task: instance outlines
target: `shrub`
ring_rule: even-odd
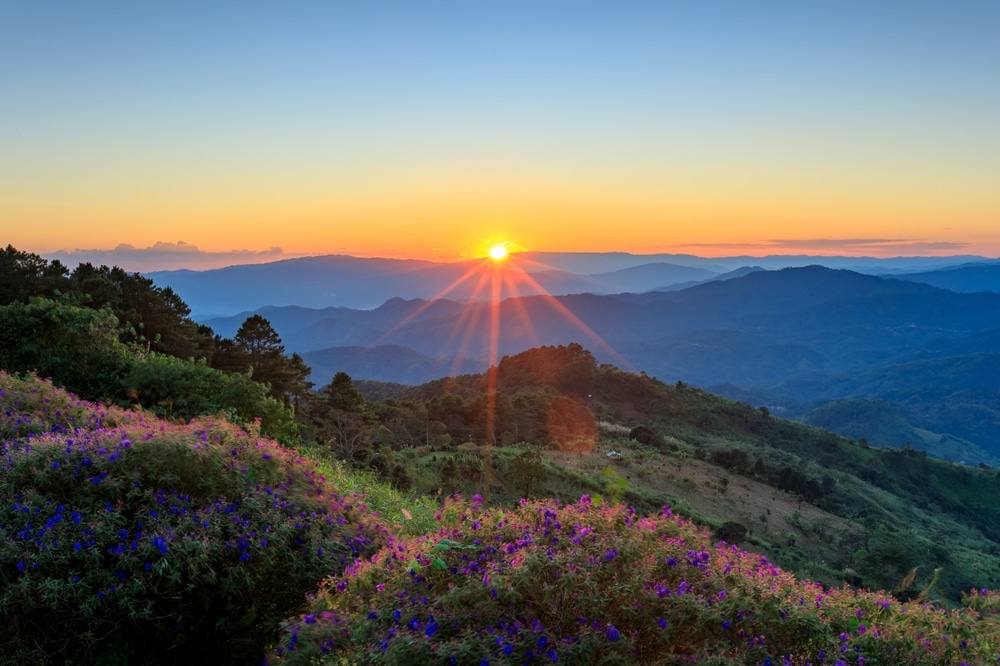
[[[138,359],[121,382],[124,391],[143,406],[160,416],[188,420],[196,416],[220,413],[224,413],[229,421],[246,424],[260,418],[262,432],[290,446],[297,443],[297,433],[292,410],[270,396],[268,387],[251,379],[248,374],[228,374],[207,366],[204,361],[192,362],[157,353],[148,353]]]
[[[6,663],[255,663],[277,636],[279,620],[295,610],[317,582],[385,542],[381,526],[366,516],[358,498],[342,497],[309,463],[272,441],[221,420],[197,420],[185,425],[170,424],[141,413],[87,403],[34,378],[19,379],[0,374],[0,429],[4,434],[0,476],[0,653]]]
[[[441,528],[432,535],[396,540],[370,560],[326,581],[305,613],[288,621],[273,661],[291,664],[511,664],[515,663],[628,664],[694,663],[705,664],[965,664],[994,662],[998,636],[996,621],[970,609],[946,612],[927,605],[903,604],[886,594],[846,589],[825,590],[818,584],[798,581],[763,558],[722,542],[712,545],[706,532],[664,511],[642,518],[623,505],[598,507],[585,497],[577,504],[561,506],[551,501],[523,501],[516,510],[483,510],[478,502],[449,501],[439,515]],[[969,605],[990,614],[999,604],[983,590],[969,596]]]
[[[0,307],[0,369],[19,373],[32,372],[54,378],[57,383],[89,398],[117,398],[120,394],[119,378],[127,372],[133,360],[132,350],[118,341],[118,320],[109,309],[97,310],[75,306],[42,298],[33,298],[29,304],[16,302]]]

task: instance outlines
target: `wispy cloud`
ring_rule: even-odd
[[[57,259],[72,268],[80,263],[89,262],[96,265],[117,266],[128,271],[145,272],[185,268],[202,270],[238,264],[261,263],[289,258],[280,247],[273,247],[267,250],[259,251],[245,249],[220,252],[201,251],[197,246],[181,241],[174,243],[160,241],[149,247],[139,248],[129,244],[120,244],[112,249],[86,249],[58,250],[44,257],[51,260]]]
[[[773,239],[732,243],[686,243],[683,247],[716,253],[725,252],[768,253],[829,253],[851,255],[893,256],[935,254],[961,252],[968,248],[968,244],[964,243],[941,241],[929,241],[917,239],[869,238],[817,238],[813,239]]]

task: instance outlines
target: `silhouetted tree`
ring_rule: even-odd
[[[37,296],[55,298],[70,288],[67,277],[68,269],[58,261],[50,262],[35,254],[17,250],[9,244],[4,250],[0,251],[0,305],[5,305],[16,301],[27,303],[31,297]]]

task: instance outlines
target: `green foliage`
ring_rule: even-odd
[[[524,497],[532,497],[534,493],[546,476],[546,471],[540,454],[535,448],[526,447],[508,463],[508,474],[513,482]]]
[[[160,416],[188,420],[200,415],[224,413],[232,422],[244,424],[260,419],[262,432],[291,446],[298,440],[292,411],[270,396],[267,387],[242,374],[227,374],[209,367],[203,362],[191,362],[155,353],[144,355],[136,361],[121,382],[126,394],[139,405],[150,409]]]
[[[120,338],[123,342],[138,344],[146,348],[184,358],[197,358],[203,355],[211,337],[189,318],[190,309],[170,287],[162,288],[155,286],[151,280],[137,273],[129,273],[118,267],[95,267],[89,263],[82,263],[74,270],[69,281],[69,292],[76,301],[83,305],[97,309],[109,308],[119,320]]]
[[[0,646],[4,663],[202,663],[243,664],[257,662],[265,645],[274,639],[279,619],[291,613],[317,581],[384,542],[382,528],[365,514],[359,498],[345,497],[307,461],[271,441],[222,421],[204,420],[176,426],[146,415],[86,403],[41,381],[0,375],[0,411],[5,435],[0,490]]]
[[[28,303],[17,301],[0,307],[0,369],[17,373],[34,372],[43,377],[49,377],[73,391],[91,398],[116,398],[121,394],[117,379],[127,371],[133,361],[131,350],[118,341],[118,320],[109,309],[94,310],[42,298],[34,298]]]
[[[11,244],[0,252],[0,305],[6,305],[15,302],[27,303],[33,296],[54,299],[69,289],[69,282],[67,278],[68,270],[58,261],[49,262],[37,255],[15,249]]]

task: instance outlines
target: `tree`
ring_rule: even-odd
[[[291,404],[294,409],[297,414],[315,383],[307,380],[311,373],[311,369],[296,351],[288,360],[281,387],[286,404]]]
[[[325,397],[326,406],[330,409],[358,413],[364,411],[365,401],[359,390],[354,386],[352,378],[345,372],[341,371],[336,373],[330,384],[324,387],[322,391]]]
[[[284,347],[279,336],[267,319],[255,313],[244,321],[234,338],[235,345],[244,353],[252,372],[252,378],[256,381],[269,385],[272,396],[284,399],[287,380],[291,374],[288,369],[289,361],[284,355]]]
[[[364,398],[354,386],[353,381],[347,373],[338,372],[330,383],[317,394],[313,394],[303,403],[304,413],[300,422],[306,423],[311,430],[308,437],[328,446],[342,458],[358,465],[367,464],[372,456],[372,415],[366,408]]]
[[[137,273],[129,273],[119,267],[95,266],[89,263],[81,263],[72,273],[69,282],[80,303],[91,308],[110,308],[119,319],[121,341],[140,343],[152,350],[185,359],[199,357],[211,335],[208,327],[199,327],[190,317],[190,307],[169,287],[157,287],[152,280]]]
[[[68,271],[65,266],[58,261],[49,262],[38,255],[17,250],[9,244],[4,250],[0,251],[0,305],[5,305],[16,301],[27,303],[31,297],[42,296],[40,297],[54,298],[69,289],[67,277]]]
[[[528,446],[524,448],[519,454],[510,461],[508,468],[509,474],[513,479],[515,484],[522,492],[525,497],[529,497],[537,490],[538,486],[546,477],[546,470],[540,454],[536,448]]]
[[[248,355],[251,366],[255,373],[261,368],[265,367],[268,361],[284,354],[284,347],[279,336],[267,319],[257,313],[246,319],[237,332],[234,338],[235,343]]]

